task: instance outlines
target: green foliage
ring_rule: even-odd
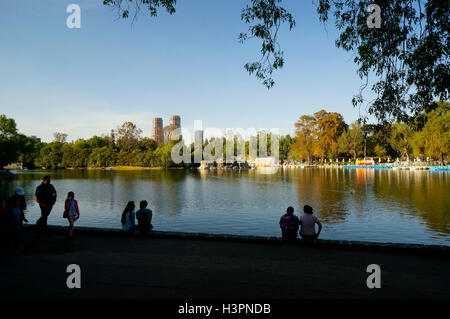
[[[360,121],[357,121],[351,124],[350,128],[346,129],[338,138],[338,152],[347,157],[352,156],[355,160],[358,156],[363,154],[363,148],[364,136]]]
[[[278,4],[283,0],[252,0],[251,5],[247,5],[242,11],[241,20],[250,25],[247,33],[240,33],[239,38],[241,43],[252,38],[257,38],[262,41],[261,50],[261,57],[257,62],[246,63],[244,67],[249,74],[254,74],[269,90],[275,83],[272,77],[273,71],[283,67],[284,63],[283,52],[280,47],[277,36],[282,23],[288,23],[290,31],[295,25],[295,21],[292,15],[285,9]]]
[[[440,159],[442,166],[443,164],[444,156],[448,156],[450,145],[450,132],[449,128],[450,124],[450,104],[448,103],[439,102],[437,109],[426,114],[427,121],[422,131],[415,132],[413,143],[414,153],[418,156],[423,155]]]
[[[405,123],[398,122],[393,125],[391,134],[390,143],[393,149],[398,152],[399,156],[404,156],[408,159],[411,152],[411,144],[413,136],[413,132],[411,128]]]
[[[358,75],[364,80],[363,89],[367,86],[369,76],[374,75],[377,81],[371,88],[376,95],[375,100],[368,104],[368,111],[382,121],[394,119],[406,122],[408,110],[416,115],[424,111],[424,107],[430,104],[436,96],[444,101],[449,99],[449,39],[450,17],[448,1],[436,0],[417,1],[405,0],[380,0],[375,2],[381,9],[381,29],[367,27],[367,7],[375,1],[369,0],[319,0],[317,11],[321,20],[326,23],[330,14],[334,16],[336,27],[342,32],[336,42],[336,46],[355,53],[354,62],[359,66]],[[361,105],[364,101],[362,90],[353,99],[354,105]]]

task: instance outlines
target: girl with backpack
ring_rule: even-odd
[[[73,239],[73,229],[75,221],[80,217],[80,214],[78,204],[74,197],[74,192],[69,192],[67,196],[67,198],[65,202],[65,209],[63,214],[63,218],[67,218],[69,222],[69,226],[68,230],[67,235],[68,238]]]

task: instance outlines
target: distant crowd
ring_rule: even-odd
[[[17,187],[14,194],[8,198],[0,197],[0,235],[7,238],[1,238],[3,243],[8,242],[12,244],[14,250],[19,250],[22,248],[22,234],[23,222],[28,223],[24,213],[27,208],[24,189],[21,187]],[[279,223],[281,230],[283,240],[288,241],[296,240],[299,234],[302,239],[309,240],[317,239],[322,229],[322,225],[317,217],[313,215],[313,210],[311,206],[305,204],[304,209],[304,214],[299,217],[294,214],[294,207],[288,207],[286,213],[280,219]],[[152,219],[153,212],[148,207],[148,201],[142,200],[139,205],[139,209],[135,212],[135,204],[132,200],[128,202],[121,216],[121,223],[123,232],[130,234],[139,233],[146,233],[153,230]],[[46,232],[48,218],[56,202],[57,196],[56,190],[51,183],[50,176],[45,176],[41,184],[36,188],[35,195],[35,200],[38,204],[41,211],[41,215],[36,224],[42,232]],[[64,209],[62,217],[67,219],[69,224],[66,234],[66,239],[73,239],[74,224],[80,217],[80,211],[77,200],[75,198],[75,193],[71,191],[67,195],[64,205]],[[319,225],[316,233],[315,225]]]

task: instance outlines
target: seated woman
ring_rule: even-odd
[[[304,209],[304,214],[300,218],[300,236],[304,239],[317,239],[322,229],[322,225],[317,217],[313,215],[313,210],[311,206],[305,204]],[[317,234],[315,231],[315,224],[317,224],[319,228]]]
[[[122,224],[122,230],[125,232],[134,233],[135,229],[135,215],[134,208],[135,210],[135,205],[133,201],[129,201],[127,205],[122,214],[121,222]]]

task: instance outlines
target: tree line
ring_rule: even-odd
[[[438,102],[429,111],[410,118],[409,121],[379,124],[368,124],[358,120],[348,125],[341,114],[322,110],[310,115],[302,115],[295,124],[295,136],[285,135],[279,137],[279,157],[282,162],[289,160],[300,160],[308,163],[317,162],[323,163],[330,160],[343,159],[355,160],[362,157],[395,158],[409,159],[411,156],[439,160],[442,166],[449,150],[450,140],[449,126],[450,122],[450,104],[446,102]],[[51,169],[64,168],[98,168],[114,166],[159,167],[187,166],[185,163],[175,164],[171,155],[172,149],[179,140],[171,140],[166,144],[159,144],[150,138],[141,136],[142,132],[133,122],[125,122],[109,134],[68,142],[66,133],[54,133],[54,140],[50,142],[41,142],[38,138],[23,135],[17,131],[15,120],[0,114],[0,167],[17,161],[29,168],[42,167]],[[267,154],[271,156],[271,134],[267,134],[268,147]],[[249,157],[249,141],[245,141],[245,158]],[[189,147],[193,164],[195,147],[192,143]],[[203,142],[203,148],[218,138],[212,138]],[[223,158],[226,158],[226,141],[223,137]],[[237,139],[235,139],[234,152],[237,156]]]
[[[316,160],[323,162],[340,158],[350,158],[354,160],[360,157],[397,158],[407,160],[412,156],[423,159],[427,158],[437,160],[444,166],[444,160],[448,153],[450,142],[450,135],[449,131],[450,121],[449,102],[438,102],[429,108],[429,112],[423,112],[419,115],[410,117],[407,121],[401,122],[377,124],[368,124],[359,119],[347,126],[341,114],[322,110],[311,115],[302,115],[295,124],[296,130],[296,138],[290,149],[290,155],[292,159],[300,159],[305,160],[309,163]]]

